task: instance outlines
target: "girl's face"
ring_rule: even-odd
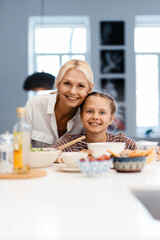
[[[64,103],[64,105],[73,108],[78,106],[83,102],[85,98],[91,91],[93,87],[93,86],[91,87],[87,79],[83,73],[81,71],[73,69],[69,69],[65,74],[63,78],[57,87],[60,95],[60,101]]]
[[[106,99],[102,97],[98,96],[89,96],[86,100],[83,107],[83,111],[81,114],[81,119],[86,130],[91,133],[99,133],[106,132],[106,130],[108,127],[112,122],[114,118],[114,115],[111,115],[111,111],[110,102]]]

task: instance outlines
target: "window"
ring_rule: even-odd
[[[72,16],[72,17],[29,17],[29,36],[28,59],[29,75],[36,71],[40,72],[43,71],[50,73],[56,76],[62,64],[71,59],[75,58],[85,60],[90,63],[90,26],[88,17],[76,17]]]
[[[151,130],[154,136],[158,135],[160,128],[160,121],[159,114],[160,110],[159,101],[159,81],[160,75],[159,71],[160,61],[160,17],[154,16],[137,16],[135,20],[135,49],[136,71],[136,117],[137,135],[143,136],[146,132]]]

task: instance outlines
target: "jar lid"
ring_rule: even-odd
[[[13,138],[13,134],[10,134],[9,131],[6,131],[4,134],[0,135],[1,141],[3,146],[5,144],[10,144],[12,142]]]

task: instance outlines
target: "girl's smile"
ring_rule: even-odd
[[[81,115],[81,119],[85,128],[87,133],[106,133],[106,130],[110,124],[111,124],[114,118],[115,117],[111,115],[111,109],[109,101],[106,100],[106,99],[99,96],[94,96],[90,95],[86,100],[83,107],[83,111]]]

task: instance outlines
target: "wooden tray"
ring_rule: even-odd
[[[31,170],[27,173],[16,174],[14,173],[3,173],[5,174],[1,173],[0,175],[0,179],[22,179],[33,178],[42,177],[47,175],[47,172],[43,170],[37,169],[29,169]]]

